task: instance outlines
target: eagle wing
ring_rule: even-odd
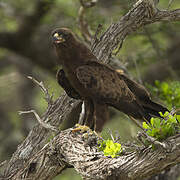
[[[91,61],[81,66],[76,69],[76,76],[80,83],[86,91],[89,96],[98,100],[102,100],[107,103],[118,103],[119,101],[123,101],[130,102],[136,99],[134,95],[128,87],[124,80],[119,76],[118,72],[107,66],[97,62]]]

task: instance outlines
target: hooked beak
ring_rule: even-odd
[[[53,36],[53,41],[58,44],[64,42],[65,40],[66,39],[62,38],[62,36],[57,33],[56,32]]]

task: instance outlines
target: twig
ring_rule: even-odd
[[[128,116],[138,127],[144,131],[144,130],[140,124],[138,124],[140,123],[135,120],[137,119],[135,119],[131,116]]]
[[[83,125],[83,121],[85,116],[85,104],[83,100],[82,107],[81,105],[82,109],[79,117],[79,121],[78,124]]]
[[[4,166],[7,162],[7,160],[4,161],[0,163],[0,167]]]
[[[137,134],[137,139],[140,143],[144,145],[144,147],[147,147],[147,144],[145,144],[143,138],[142,139],[142,134],[143,133],[139,132]]]
[[[18,111],[18,112],[20,115],[23,114],[33,113],[41,126],[45,128],[53,131],[58,132],[58,129],[55,127],[50,125],[50,124],[43,122],[43,121],[36,112],[35,110],[31,110],[27,111]]]
[[[169,10],[174,0],[169,0],[169,1],[168,5],[167,10]]]
[[[31,80],[40,87],[40,88],[45,95],[45,99],[48,103],[49,104],[53,104],[53,99],[52,101],[53,95],[51,97],[50,95],[47,88],[46,89],[42,81],[38,82],[40,81],[38,81],[34,78],[30,76],[27,76],[27,78]]]
[[[108,127],[108,133],[110,134],[111,138],[113,141],[114,143],[115,141],[115,140],[113,136],[112,132]]]
[[[91,7],[95,6],[98,0],[89,0],[88,2],[84,2],[84,0],[80,0],[81,6],[78,13],[79,14],[78,16],[78,20],[80,28],[80,30],[86,42],[90,44],[91,42],[92,36],[89,29],[88,24],[85,18],[85,13],[87,9],[87,8],[91,8]]]
[[[138,133],[139,137],[141,137],[139,136],[143,137],[149,142],[155,145],[156,146],[160,147],[166,150],[170,148],[169,147],[168,145],[164,143],[159,141],[152,137],[147,135],[145,132],[142,132]]]
[[[118,144],[120,139],[121,139],[120,135],[118,131],[115,131],[115,142],[118,142]]]
[[[116,51],[113,53],[111,53],[115,56],[117,56],[117,55],[121,49],[123,44],[123,41],[121,41],[117,39],[117,43],[119,44]]]

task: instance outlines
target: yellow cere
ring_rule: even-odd
[[[62,36],[57,33],[55,33],[54,36],[58,41],[55,42],[60,43],[66,41],[64,40],[66,39],[62,38]]]
[[[54,36],[54,37],[58,38],[56,37],[59,37],[59,34],[57,33],[55,33]]]

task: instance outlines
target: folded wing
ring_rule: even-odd
[[[76,75],[79,81],[83,86],[86,90],[88,95],[94,99],[95,98],[98,100],[102,100],[107,103],[117,103],[120,101],[125,101],[130,102],[136,99],[134,95],[128,87],[124,80],[123,79],[119,77],[118,72],[117,72],[105,65],[97,62],[92,61],[94,62],[89,62],[86,64],[77,68],[76,71]]]

